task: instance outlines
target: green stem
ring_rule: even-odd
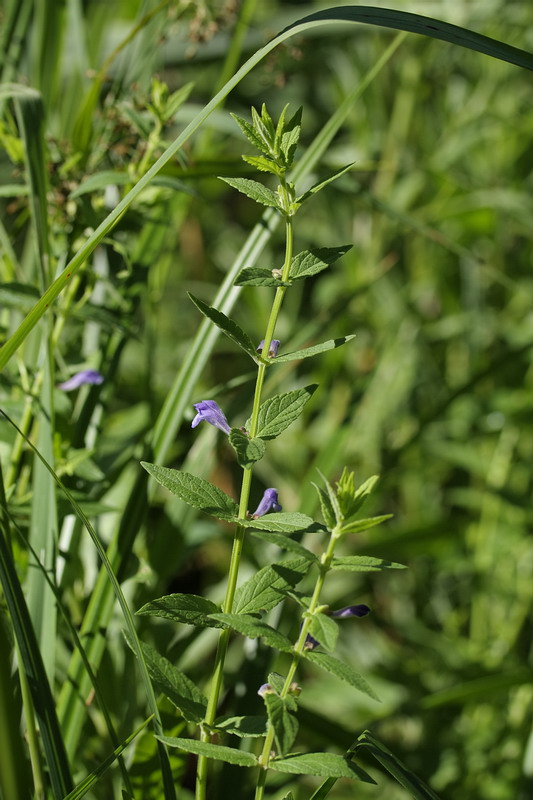
[[[284,684],[280,693],[281,699],[286,697],[293,681],[300,659],[304,650],[308,632],[312,622],[312,617],[320,603],[320,596],[323,588],[326,575],[330,568],[336,543],[339,538],[334,528],[331,534],[328,546],[322,557],[319,567],[320,571],[309,606],[305,614],[298,639],[295,645],[292,660]],[[255,800],[263,800],[266,779],[274,737],[273,727],[269,724],[262,752],[259,758],[261,766],[258,777]]]
[[[209,729],[214,723],[222,686],[224,666],[230,635],[230,629],[225,629],[220,632],[215,658],[215,663],[206,713],[201,732],[201,741],[208,742],[211,735]],[[231,613],[237,584],[240,562],[244,540],[245,530],[243,526],[237,525],[234,538],[225,597],[222,608],[225,613]],[[274,298],[265,333],[262,357],[267,358],[285,292],[288,287],[278,287]],[[262,391],[267,364],[259,364],[254,393],[249,435],[252,439],[257,432]],[[239,505],[239,518],[245,518],[247,513],[252,479],[252,468],[245,468],[243,474]],[[201,755],[198,759],[196,789],[196,800],[206,800],[207,758]],[[288,276],[293,252],[293,238],[292,217],[286,217],[286,248],[282,275]]]

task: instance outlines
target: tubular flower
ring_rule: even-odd
[[[257,694],[262,697],[263,697],[267,694],[273,693],[273,689],[270,683],[265,683],[258,689]]]
[[[272,511],[277,512],[281,511],[282,507],[278,501],[278,493],[276,489],[272,488],[265,489],[265,491],[262,499],[252,517],[255,519],[264,515]]]
[[[308,651],[313,650],[320,646],[320,642],[308,633],[304,642],[303,649]]]
[[[268,355],[271,359],[277,356],[280,344],[280,340],[272,339],[270,345]],[[257,348],[257,352],[261,352],[264,346],[265,341],[263,338]]]
[[[231,429],[223,412],[215,401],[207,400],[194,404],[197,413],[192,422],[191,427],[195,428],[200,422],[205,421],[218,428],[225,433],[229,434]]]
[[[336,618],[347,618],[355,616],[358,617],[363,617],[370,613],[371,609],[367,605],[363,604],[358,604],[360,605],[355,605],[346,607],[335,611],[330,612],[329,616]]]
[[[63,383],[58,384],[58,388],[59,388],[65,391],[72,391],[85,384],[98,385],[104,381],[103,375],[99,372],[95,370],[84,370],[77,373]]]

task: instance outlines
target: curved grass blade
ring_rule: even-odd
[[[320,11],[296,21],[250,57],[225,85],[195,117],[95,230],[15,331],[0,350],[0,369],[5,366],[29,333],[67,284],[71,276],[78,271],[99,243],[113,228],[124,213],[153,178],[174,156],[237,84],[279,44],[295,35],[302,34],[315,27],[342,22],[362,23],[420,34],[485,54],[533,71],[533,54],[455,25],[431,18],[406,12],[369,7],[353,7],[347,6]]]
[[[114,750],[112,754],[107,758],[94,770],[71,792],[63,800],[79,800],[83,797],[94,787],[109,768],[128,746],[144,729],[153,718],[152,714],[129,736]]]
[[[121,608],[132,642],[132,646],[138,659],[141,673],[149,707],[152,713],[155,732],[159,735],[163,730],[152,683],[150,679],[140,643],[136,631],[133,617],[111,564],[94,528],[80,506],[69,491],[63,484],[55,472],[34,445],[4,411],[0,409],[0,413],[15,429],[24,439],[26,443],[48,471],[68,500],[74,511],[88,532],[102,561],[115,595]],[[158,742],[158,752],[161,764],[165,795],[168,800],[175,800],[176,796],[168,754],[163,743]],[[70,786],[66,786],[61,796],[70,790]]]

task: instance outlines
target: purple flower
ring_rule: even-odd
[[[194,419],[193,419],[191,427],[195,428],[200,422],[205,421],[218,428],[228,435],[231,429],[223,412],[215,401],[207,400],[209,401],[202,401],[194,405],[197,413]]]
[[[104,380],[103,374],[95,370],[84,370],[77,373],[63,383],[58,384],[58,388],[59,388],[65,391],[72,391],[85,384],[100,385]]]
[[[308,633],[305,640],[304,644],[303,649],[308,651],[313,650],[320,646],[320,642]]]
[[[363,617],[370,613],[370,608],[364,604],[360,604],[346,607],[335,611],[330,612],[330,616],[336,618],[347,618],[355,616],[358,617]]]
[[[265,491],[262,499],[252,517],[255,519],[266,514],[271,511],[278,512],[282,510],[282,506],[278,503],[278,493],[276,489],[272,488],[265,489]]]
[[[272,693],[274,691],[272,687],[269,683],[265,683],[258,689],[257,694],[262,697],[263,697],[267,694]]]
[[[270,343],[268,354],[269,358],[273,358],[277,356],[280,344],[280,340],[272,339]],[[257,352],[262,352],[264,345],[265,341],[263,338],[257,348]]]

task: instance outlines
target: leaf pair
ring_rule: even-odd
[[[292,258],[286,283],[280,280],[272,270],[255,267],[243,269],[234,281],[235,285],[268,286],[276,286],[289,285],[293,282],[318,274],[336,261],[351,249],[353,245],[343,245],[338,247],[318,248],[302,251]]]

